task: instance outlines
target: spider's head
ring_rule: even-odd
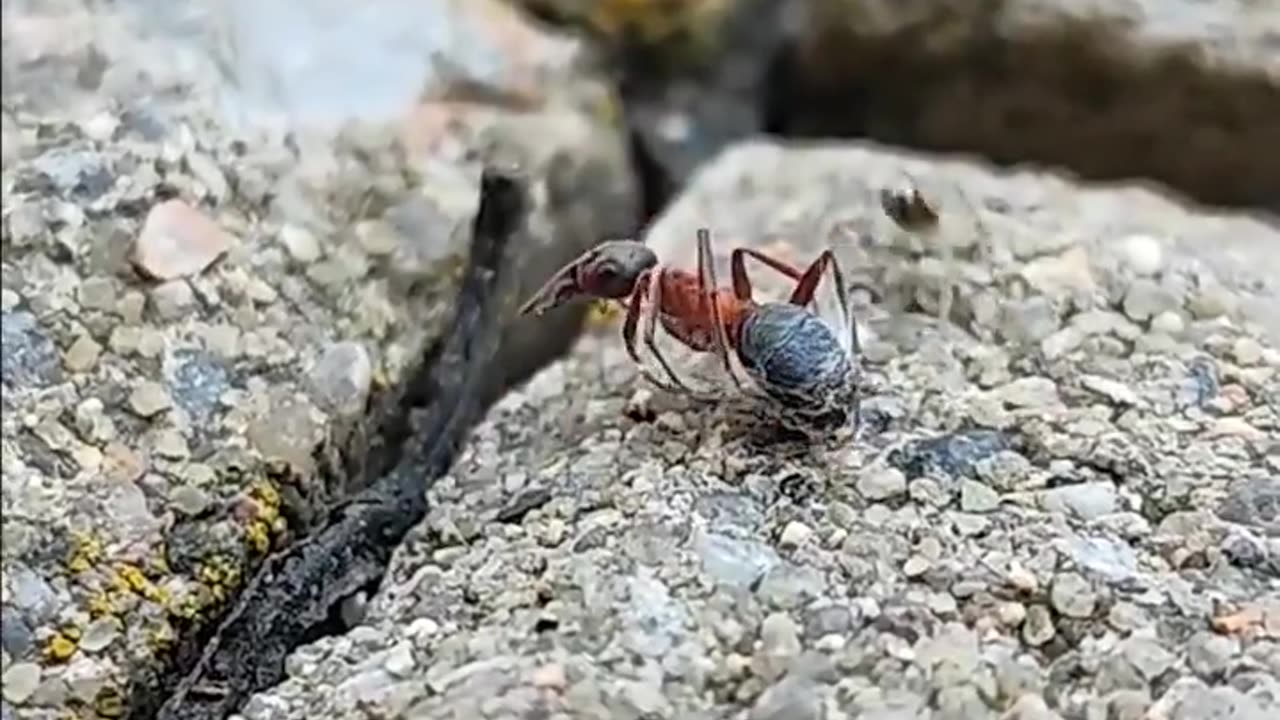
[[[598,299],[623,299],[630,295],[641,275],[657,264],[656,254],[642,242],[631,240],[618,240],[605,242],[590,249],[556,273],[521,309],[520,314],[540,314],[578,298],[584,297]]]

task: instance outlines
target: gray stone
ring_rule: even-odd
[[[1043,504],[1047,511],[1073,515],[1085,521],[1091,521],[1116,512],[1119,508],[1119,496],[1114,484],[1106,481],[1097,481],[1063,486],[1051,489],[1044,493]]]
[[[781,559],[773,549],[766,545],[753,541],[741,540],[714,533],[706,533],[698,539],[696,546],[704,571],[720,582],[744,588],[755,584],[771,569],[780,563]]]
[[[906,492],[907,486],[905,475],[897,469],[884,467],[862,474],[858,479],[856,485],[859,493],[869,500],[876,501],[890,499]]]
[[[801,652],[800,629],[788,613],[776,612],[766,617],[761,624],[760,633],[761,647],[756,659],[758,673],[767,680],[773,680],[782,676]]]
[[[42,673],[39,665],[28,662],[19,662],[12,665],[4,672],[2,680],[4,699],[16,705],[22,705],[34,694],[40,683]]]
[[[0,317],[0,344],[4,349],[0,371],[4,383],[15,387],[38,386],[56,383],[62,381],[62,369],[57,348],[45,333],[34,316],[24,311],[2,313]]]
[[[821,704],[814,683],[803,678],[794,676],[787,676],[764,691],[756,700],[747,716],[749,720],[818,720],[823,717]]]
[[[150,291],[150,303],[157,316],[162,319],[168,321],[178,320],[188,315],[192,310],[195,304],[195,297],[190,285],[184,280],[178,279],[158,285]]]
[[[144,380],[136,385],[129,395],[129,403],[131,408],[135,413],[144,418],[149,418],[172,407],[172,400],[167,389],[162,385],[153,381]]]
[[[1177,658],[1157,641],[1153,639],[1135,636],[1129,638],[1122,642],[1119,649],[1125,659],[1149,683],[1159,677],[1172,667]]]
[[[310,382],[314,395],[321,406],[344,417],[351,417],[363,412],[370,392],[372,380],[372,364],[363,345],[353,342],[341,342],[328,347],[311,373]]]
[[[78,646],[83,650],[89,652],[98,652],[107,648],[119,635],[119,622],[114,616],[106,616],[93,621],[84,630]]]
[[[64,355],[64,363],[69,371],[77,373],[88,372],[94,368],[103,348],[91,337],[87,335],[81,335],[73,342]]]
[[[966,512],[983,513],[990,512],[998,508],[1000,503],[1000,497],[998,493],[983,483],[967,479],[961,482],[960,500],[961,509]]]
[[[216,413],[223,396],[231,387],[230,373],[225,363],[210,353],[185,349],[173,352],[169,360],[169,390],[175,403],[185,411],[197,430],[204,426]]]
[[[1221,686],[1212,688],[1197,688],[1189,690],[1182,699],[1174,705],[1169,716],[1170,720],[1266,720],[1272,716],[1254,699],[1229,686]]]
[[[38,622],[54,611],[57,601],[57,595],[51,586],[38,574],[29,568],[21,565],[12,565],[6,568],[6,575],[9,582],[10,598],[14,606],[25,611]]]
[[[1136,552],[1127,544],[1103,537],[1075,537],[1070,540],[1068,547],[1073,561],[1082,569],[1095,574],[1112,583],[1121,583],[1135,576],[1138,571]]]
[[[23,615],[14,608],[6,606],[0,610],[0,646],[9,656],[21,658],[26,656],[27,652],[31,649],[34,639],[32,630]]]
[[[117,300],[117,283],[112,277],[96,276],[85,279],[77,289],[77,301],[85,309],[114,312]]]
[[[995,390],[995,395],[1004,403],[1015,408],[1047,408],[1059,402],[1056,384],[1052,379],[1044,377],[1025,377],[1013,381]]]
[[[1027,607],[1026,619],[1023,625],[1022,634],[1024,641],[1029,645],[1036,647],[1044,645],[1054,638],[1056,631],[1049,610],[1043,606],[1038,604]]]
[[[1240,653],[1240,643],[1238,639],[1206,631],[1201,631],[1194,634],[1186,643],[1187,662],[1192,671],[1207,681],[1212,682],[1226,672],[1231,662]]]
[[[173,488],[169,495],[169,500],[175,510],[185,515],[194,516],[202,514],[209,506],[211,499],[207,492],[199,488],[186,485],[180,485]]]
[[[1125,314],[1131,319],[1138,322],[1146,321],[1163,312],[1177,309],[1180,305],[1180,299],[1170,291],[1153,280],[1142,278],[1134,281],[1125,296],[1123,305]]]
[[[1079,618],[1086,618],[1092,615],[1096,607],[1096,595],[1087,580],[1077,573],[1067,572],[1056,575],[1050,589],[1050,599],[1055,610],[1068,617]]]

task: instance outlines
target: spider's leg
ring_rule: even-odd
[[[839,341],[847,352],[860,353],[860,346],[857,336],[856,322],[849,307],[849,287],[843,272],[833,251],[829,249],[821,254],[805,271],[799,281],[790,299],[791,304],[807,305],[812,301],[824,270],[830,270],[835,286],[840,316]]]
[[[646,318],[644,333],[644,341],[649,350],[658,361],[666,373],[672,384],[685,394],[696,395],[695,391],[686,384],[673,369],[659,349],[656,340],[657,317],[662,311],[662,287],[665,270],[659,270],[655,280],[649,283],[648,294],[650,313]]]
[[[792,280],[797,282],[802,278],[803,272],[799,269],[787,263],[762,252],[751,248],[735,248],[731,253],[730,261],[733,287],[736,297],[741,300],[752,300],[752,288],[746,273],[745,258],[750,257]]]
[[[861,350],[856,319],[849,306],[849,293],[845,276],[833,252],[828,263],[836,286],[843,323],[839,340],[849,354],[855,375],[855,384],[852,401],[853,429],[856,437],[862,425],[861,405],[862,401],[861,374]]]
[[[657,387],[669,392],[679,392],[679,389],[657,378],[644,363],[640,357],[636,347],[636,339],[643,302],[646,298],[650,286],[653,282],[653,277],[651,271],[645,271],[637,280],[634,290],[627,304],[627,309],[622,330],[624,344],[629,355],[636,365],[640,374]]]
[[[637,351],[635,341],[643,301],[652,277],[650,271],[646,270],[639,277],[632,293],[627,303],[622,330],[624,345],[631,359],[638,365],[643,365]]]
[[[843,323],[842,332],[847,334],[847,338],[841,338],[848,350],[856,356],[861,354],[861,350],[856,319],[849,305],[850,290],[844,273],[833,253],[829,265],[836,288]]]
[[[697,254],[699,291],[702,302],[709,312],[715,335],[715,349],[727,373],[738,391],[742,391],[744,386],[733,368],[730,355],[728,338],[721,315],[718,294],[718,284],[716,279],[709,231],[701,227],[697,233]]]

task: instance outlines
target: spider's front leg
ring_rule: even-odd
[[[661,300],[662,280],[666,269],[659,266],[651,270],[647,270],[637,279],[634,290],[629,300],[622,331],[625,347],[641,373],[648,381],[666,392],[692,394],[693,390],[678,376],[657,347],[655,335],[657,315],[661,312]],[[651,372],[641,359],[636,347],[636,336],[643,307],[647,299],[649,310],[643,334],[646,346],[658,361],[671,382],[661,380]]]

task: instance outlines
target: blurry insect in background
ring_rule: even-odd
[[[882,211],[900,230],[922,242],[921,252],[928,254],[937,253],[937,258],[922,258],[914,283],[921,286],[931,286],[936,293],[936,314],[942,320],[950,319],[955,295],[960,289],[960,263],[955,251],[980,239],[986,234],[977,213],[962,194],[959,198],[968,208],[968,212],[963,214],[974,223],[970,233],[958,233],[956,226],[962,214],[953,207],[944,217],[936,197],[927,197],[920,191],[918,183],[903,171],[905,182],[879,190],[879,200]]]
[[[705,400],[717,398],[717,393],[696,390],[677,372],[658,347],[656,336],[658,324],[671,336],[697,353],[714,353],[738,392],[765,403],[772,417],[794,430],[823,432],[860,424],[860,352],[855,319],[850,311],[846,279],[832,250],[827,250],[803,270],[752,248],[734,248],[730,253],[731,287],[720,287],[716,280],[709,229],[697,231],[697,271],[693,272],[659,263],[656,254],[642,242],[631,240],[608,241],[593,248],[562,268],[521,308],[521,314],[540,314],[578,298],[611,299],[626,307],[622,335],[627,352],[648,381],[666,391]],[[795,282],[787,302],[756,302],[746,268],[748,257]],[[830,324],[808,308],[825,273],[834,281],[840,318]],[[666,376],[659,378],[641,359],[637,346],[637,333]],[[757,389],[751,391],[733,368],[735,357]]]

